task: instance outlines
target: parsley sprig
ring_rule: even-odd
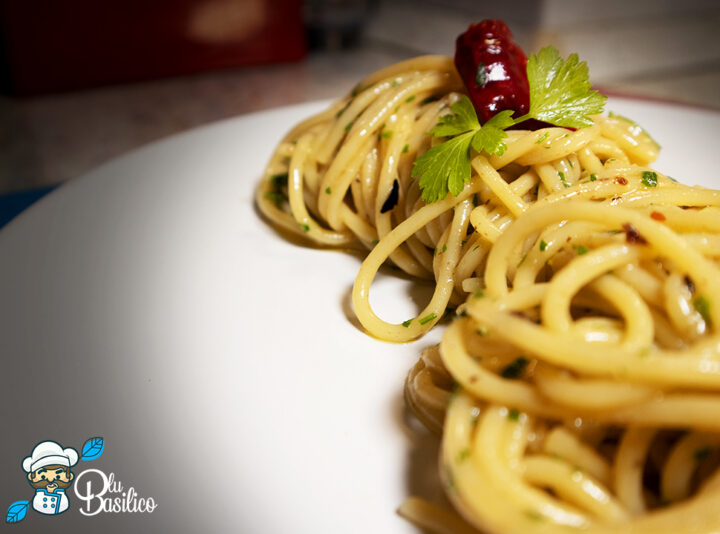
[[[607,97],[591,89],[586,62],[579,62],[577,54],[572,54],[564,61],[555,48],[548,46],[528,58],[527,69],[530,93],[530,108],[527,114],[517,118],[512,118],[512,110],[501,111],[481,126],[474,108],[469,98],[464,95],[450,107],[452,114],[442,116],[431,132],[435,137],[448,139],[430,149],[414,161],[412,177],[420,177],[419,184],[424,202],[432,203],[445,198],[449,191],[457,197],[471,177],[470,152],[471,147],[476,151],[501,156],[507,147],[503,140],[507,136],[506,129],[529,119],[534,119],[564,127],[580,128],[592,125],[592,120],[587,116],[602,112]]]

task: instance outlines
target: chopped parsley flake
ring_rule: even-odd
[[[703,296],[699,296],[693,300],[693,305],[697,312],[698,311],[705,321],[708,326],[712,326],[711,316],[710,315],[710,302],[707,298]]]
[[[301,226],[304,232],[309,232],[310,228],[311,227],[307,224],[301,224]]]
[[[327,187],[325,190],[325,193],[329,195],[330,193],[331,195],[331,187]]]
[[[539,245],[539,249],[540,251],[544,251],[547,249],[548,243],[543,240],[541,240]]]
[[[469,449],[465,448],[458,453],[457,458],[457,463],[461,463],[465,461],[469,458],[471,454]]]
[[[447,251],[447,246],[444,244],[441,250],[442,254],[443,253]]]
[[[436,312],[435,314],[434,312],[424,317],[419,319],[419,321],[418,321],[420,325],[424,325],[432,321],[437,318]]]
[[[281,174],[276,174],[270,177],[270,180],[275,187],[284,187],[288,185],[288,173],[279,173]]]
[[[354,121],[350,121],[345,127],[345,132],[349,132],[352,127],[354,123]]]
[[[346,105],[337,112],[336,117],[337,118],[338,118],[349,108],[353,101],[354,100],[350,100]]]
[[[417,97],[414,95],[411,96],[405,99],[405,102],[408,103],[412,102]]]
[[[693,456],[695,460],[699,462],[707,458],[710,454],[712,450],[710,446],[704,446],[695,450]]]
[[[527,358],[521,356],[516,359],[501,371],[501,377],[508,379],[516,379],[520,377],[523,373],[529,362]]]
[[[283,202],[283,201],[287,199],[282,193],[274,192],[266,192],[264,196],[266,198],[274,202],[278,208],[280,208]]]
[[[387,138],[393,137],[392,136],[393,132],[389,130],[388,131],[384,131],[382,134],[382,137]]]
[[[446,475],[445,476],[445,480],[447,487],[448,490],[453,491],[455,490],[455,486],[454,479],[452,471],[448,468],[446,466],[445,471]]]
[[[408,328],[412,322],[413,319],[409,319],[405,321],[402,324],[403,327]]]
[[[549,137],[549,132],[545,132],[536,142],[536,144],[540,144],[544,141]]]
[[[657,181],[657,173],[652,171],[644,171],[642,174],[642,182],[645,186],[650,187],[656,187],[658,182]]]
[[[371,245],[374,246],[378,244],[379,242],[379,240],[375,239],[372,242],[371,240]]]
[[[587,253],[589,251],[588,250],[585,246],[581,245],[578,245],[574,247],[578,255],[583,255]]]
[[[407,153],[409,149],[409,144],[407,144],[403,147],[402,152],[403,153]]]
[[[507,416],[509,420],[514,421],[518,421],[519,417],[519,411],[516,409],[510,409]]]
[[[399,85],[399,81],[397,79],[392,82],[392,87],[397,87]]]
[[[481,289],[477,289],[473,294],[474,298],[483,298],[484,296],[484,291]]]
[[[590,176],[590,181],[596,181],[597,179],[597,175],[594,173],[593,172]]]
[[[528,510],[524,512],[525,517],[532,521],[538,522],[543,520],[544,516],[538,512],[534,510]]]

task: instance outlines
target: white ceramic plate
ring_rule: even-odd
[[[79,463],[76,472],[94,466],[159,503],[153,514],[100,514],[89,519],[78,512],[81,504],[70,490],[71,510],[59,518],[47,518],[33,512],[13,528],[34,532],[40,525],[75,532],[103,531],[288,533],[417,532],[394,513],[406,495],[434,492],[433,444],[407,422],[402,397],[403,378],[422,348],[439,338],[439,330],[419,342],[403,345],[384,344],[363,334],[354,324],[348,296],[360,259],[344,253],[309,249],[287,241],[261,220],[253,205],[253,191],[274,145],[292,125],[326,105],[314,103],[240,117],[167,139],[115,160],[53,192],[0,232],[0,350],[3,360],[0,387],[2,418],[0,507],[33,496],[19,464],[36,443],[49,438],[79,448],[88,436],[104,436],[106,452],[96,461]],[[720,162],[720,152],[712,146],[720,136],[720,114],[711,111],[614,98],[608,107],[643,124],[664,147],[656,168],[685,182],[712,185]],[[374,285],[373,301],[389,320],[410,318],[428,292],[385,274]]]

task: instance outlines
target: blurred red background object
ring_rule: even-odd
[[[304,57],[306,50],[301,0],[0,0],[1,62],[3,89],[18,96],[84,88],[268,62],[293,61]]]

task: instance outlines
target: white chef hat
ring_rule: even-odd
[[[27,473],[33,472],[38,469],[50,465],[60,465],[68,467],[74,466],[78,460],[78,454],[76,450],[70,447],[64,449],[59,443],[52,441],[44,441],[36,445],[30,456],[23,459],[22,466]]]

